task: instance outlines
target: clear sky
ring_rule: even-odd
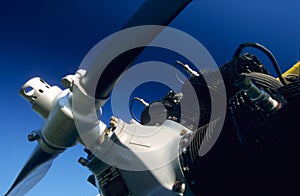
[[[12,183],[36,144],[27,141],[27,134],[33,130],[41,128],[43,121],[38,115],[31,111],[30,105],[18,95],[18,91],[24,83],[32,77],[39,76],[52,85],[60,85],[60,79],[64,76],[75,72],[86,53],[100,40],[112,33],[118,31],[143,1],[139,0],[124,1],[118,0],[102,1],[66,0],[62,1],[56,0],[41,1],[37,0],[24,1],[20,0],[12,0],[10,1],[0,1],[0,32],[1,100],[0,105],[1,133],[0,154],[2,155],[0,163],[0,195],[4,194]],[[193,0],[170,25],[191,35],[201,42],[209,51],[217,63],[221,65],[231,59],[234,51],[239,44],[248,41],[261,43],[271,50],[278,61],[283,72],[299,60],[300,40],[299,0],[289,0],[281,1],[267,0],[263,1],[259,0],[248,1],[242,0],[213,0],[207,1]],[[82,146],[79,145],[73,148],[69,149],[56,160],[46,177],[33,189],[27,194],[31,196],[52,195],[63,196],[67,195],[80,196],[92,196],[97,194],[97,190],[85,180],[90,172],[77,163],[78,158],[85,155]],[[105,108],[103,116],[104,122],[110,117],[109,108]],[[263,61],[272,73],[274,73],[269,61]],[[144,93],[152,93],[154,98],[156,92],[144,90]]]

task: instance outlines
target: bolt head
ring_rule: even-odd
[[[39,134],[35,131],[33,131],[29,134],[28,135],[27,137],[30,142],[34,141],[40,138]]]

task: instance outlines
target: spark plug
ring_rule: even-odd
[[[268,93],[263,90],[258,88],[249,78],[244,75],[241,76],[235,83],[236,86],[244,92],[245,92],[252,102],[264,111],[267,112],[271,112],[276,109],[280,107],[280,103],[276,100],[271,97]]]

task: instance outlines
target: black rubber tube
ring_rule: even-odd
[[[239,79],[240,75],[237,70],[237,60],[244,48],[248,47],[252,47],[258,49],[268,56],[268,57],[273,65],[276,73],[279,79],[283,85],[286,85],[286,83],[282,76],[282,74],[279,66],[277,61],[271,52],[266,48],[258,43],[247,42],[242,44],[241,44],[234,53],[232,61],[231,68],[235,77]]]

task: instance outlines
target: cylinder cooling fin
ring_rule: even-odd
[[[182,114],[191,114],[189,115],[181,117],[181,122],[185,123],[184,125],[194,130],[208,123],[210,119],[211,107],[211,96],[219,96],[225,84],[226,94],[226,98],[229,99],[237,92],[240,90],[232,84],[236,81],[231,69],[231,62],[227,62],[227,63],[220,67],[219,71],[207,71],[203,71],[199,76],[190,78],[190,80],[184,83],[182,88],[183,98],[180,103],[186,107],[182,107],[187,111],[183,111]],[[273,78],[258,59],[256,56],[248,53],[238,58],[237,62],[239,63],[238,72],[246,74],[249,78],[254,80],[254,82],[260,84],[264,84],[264,81],[269,80],[271,84],[268,87],[272,85],[277,88],[277,87],[281,86],[281,83]],[[199,113],[195,109],[195,104],[191,101],[189,96],[195,89],[198,99],[198,107],[201,112],[199,118],[194,118],[193,117]],[[218,72],[220,72],[223,78],[221,82],[219,76],[217,78]],[[207,79],[211,85],[209,87],[207,84]],[[195,122],[196,119],[199,119],[199,122]],[[224,123],[228,123],[227,119]],[[209,94],[213,93],[214,95]],[[199,125],[195,126],[192,125]]]
[[[200,127],[195,131],[190,143],[183,152],[181,157],[183,168],[193,190],[196,194],[213,195],[223,194],[225,192],[234,195],[244,195],[251,192],[247,188],[253,179],[255,181],[255,172],[247,172],[247,165],[251,164],[251,158],[246,155],[244,150],[241,146],[240,140],[235,131],[236,127],[232,118],[229,108],[228,109],[224,126],[218,140],[209,153],[202,157],[199,154],[199,150],[201,146],[207,140],[206,135],[210,135],[213,130],[206,125]],[[274,92],[282,86],[281,83],[271,76],[260,73],[252,72],[247,74],[246,74],[254,83],[269,92]],[[256,122],[250,122],[246,113],[254,111],[248,109],[247,111],[236,116],[242,116],[247,122],[246,124],[256,123],[255,127],[260,125],[269,130],[270,130],[270,126],[266,119],[255,119],[256,115],[254,113],[254,118]],[[235,89],[237,94],[232,96],[232,100],[238,95],[242,94],[242,100],[236,105],[240,106],[243,102],[245,107],[254,107],[248,99],[237,89]],[[228,180],[232,181],[232,185],[228,186]],[[224,77],[230,78],[230,75],[224,75]],[[242,125],[246,122],[241,121]],[[246,175],[248,179],[244,180]],[[229,84],[225,82],[229,88]],[[209,107],[209,103],[205,106]]]
[[[262,90],[280,103],[280,108],[270,112],[263,111],[242,91],[234,85],[236,78],[232,72],[231,65],[232,62],[229,62],[219,68],[224,80],[228,102],[227,112],[224,125],[221,133],[216,143],[210,151],[204,156],[199,156],[199,151],[207,139],[206,135],[212,131],[206,123],[210,115],[210,106],[209,97],[206,93],[208,88],[204,80],[201,76],[192,78],[190,80],[198,95],[201,111],[204,111],[200,119],[200,126],[194,131],[193,136],[189,138],[189,145],[183,144],[181,147],[181,164],[186,177],[193,191],[197,195],[221,195],[225,194],[232,195],[298,195],[299,167],[298,169],[299,159],[299,107],[300,93],[299,79],[287,85],[270,75],[269,73],[254,55],[247,54],[238,58],[237,65],[237,71],[251,80],[258,89]],[[184,85],[183,89],[184,101],[189,90]],[[213,73],[201,73],[204,74],[211,74],[213,78]]]

